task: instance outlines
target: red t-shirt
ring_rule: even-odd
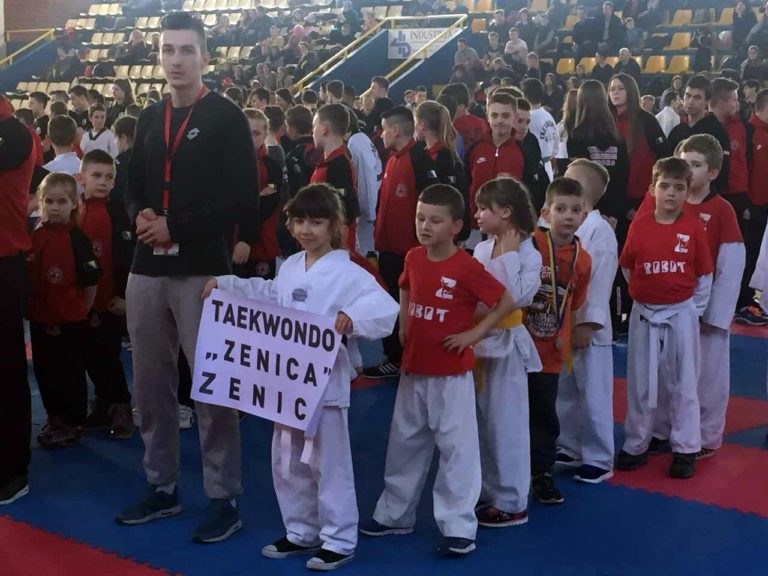
[[[620,258],[620,267],[629,269],[629,292],[633,299],[644,304],[662,305],[679,303],[691,298],[694,294],[697,278],[713,272],[713,265],[705,229],[697,218],[684,211],[674,224],[660,224],[655,219],[654,214],[650,212],[636,217],[631,224],[626,242]]]
[[[461,134],[466,150],[475,143],[480,141],[489,136],[490,130],[487,121],[473,114],[467,114],[455,118],[453,122],[454,128]]]
[[[768,180],[768,125],[753,114],[749,121],[754,129],[752,140],[752,146],[751,157],[749,163],[749,181],[748,194],[751,202],[759,206],[763,206],[768,204],[768,186],[765,185]]]
[[[91,241],[93,252],[102,270],[97,289],[97,293],[93,305],[93,311],[104,312],[108,310],[110,301],[117,295],[113,271],[112,222],[107,208],[108,198],[84,200],[81,206],[81,217],[80,228]]]
[[[534,234],[534,242],[542,256],[541,285],[530,306],[525,309],[524,323],[532,338],[542,362],[544,373],[559,373],[570,349],[572,316],[572,311],[581,308],[586,298],[591,271],[591,258],[578,240],[569,245],[560,247],[554,251],[557,289],[558,297],[556,305],[560,306],[563,298],[567,298],[562,323],[559,327],[559,309],[556,307],[552,292],[552,266],[550,262],[547,231],[537,230]],[[557,345],[559,339],[561,346]]]
[[[472,328],[477,306],[480,301],[491,309],[502,296],[506,289],[479,262],[460,249],[450,258],[440,261],[433,261],[428,258],[426,248],[420,246],[410,250],[405,258],[404,270],[399,280],[399,288],[409,291],[407,338],[402,360],[402,371],[410,373],[441,376],[462,374],[472,369],[474,364],[473,352],[469,347],[459,354],[445,350],[443,340],[448,336],[460,333]]]
[[[748,145],[747,138],[746,129],[741,119],[737,116],[731,116],[725,120],[723,124],[727,131],[730,139],[729,170],[728,193],[732,194],[746,192],[749,187],[747,152]]]
[[[652,176],[652,170],[657,158],[649,146],[645,134],[641,134],[636,140],[629,158],[629,168],[626,197],[633,200],[642,199],[650,187]],[[630,138],[630,121],[627,113],[616,116],[616,123],[626,143]]]

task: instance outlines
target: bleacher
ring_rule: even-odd
[[[165,84],[160,67],[155,64],[119,65],[110,60],[111,48],[128,40],[132,30],[139,29],[149,44],[153,34],[159,31],[162,13],[133,19],[123,15],[123,5],[118,2],[93,3],[87,12],[65,22],[61,32],[74,31],[83,46],[83,62],[89,65],[112,62],[117,77],[126,77],[134,81],[137,96],[154,89],[164,90]],[[699,10],[681,9],[666,14],[664,22],[649,35],[643,50],[633,53],[647,79],[663,75],[683,74],[689,71],[695,52],[694,40],[697,32],[706,25],[714,37],[721,31],[730,29],[733,22],[733,7],[709,8]],[[279,17],[288,15],[298,6],[288,6],[288,0],[184,0],[182,9],[198,12],[207,26],[215,26],[221,14],[226,14],[233,25],[237,24],[245,11],[259,5],[264,6],[270,14]],[[571,34],[576,18],[572,12],[567,18],[564,25],[557,33],[560,43],[559,57],[541,59],[550,62],[562,78],[575,74],[577,64],[582,64],[588,73],[595,64],[595,59],[588,56],[577,63],[568,49],[571,42]],[[486,17],[490,17],[494,8],[493,0],[458,0],[466,3],[475,17],[471,21],[475,47],[480,48],[486,44]],[[215,75],[219,62],[248,63],[253,45],[225,45],[217,47],[212,55],[212,63],[205,72],[209,76]],[[41,81],[38,77],[18,84],[15,92],[8,95],[15,107],[24,107],[29,93],[36,90],[47,92],[69,88],[69,83]],[[320,19],[319,32],[323,34],[329,31],[342,11],[330,3],[300,6],[306,10],[327,16]],[[112,77],[81,77],[72,82],[99,90],[108,100],[111,96]],[[400,16],[403,11],[403,4],[386,4],[369,8],[377,18]],[[529,8],[533,13],[547,10],[548,0],[529,0]],[[614,55],[607,59],[613,65],[618,60]],[[454,8],[455,2],[450,0],[447,7]],[[721,56],[713,68],[718,69]],[[571,0],[574,8],[577,0]]]

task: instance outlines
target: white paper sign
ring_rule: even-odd
[[[437,36],[445,31],[445,28],[415,28],[411,29],[405,28],[406,29],[388,30],[388,58],[391,60],[404,60],[410,57],[417,51]],[[418,57],[423,58],[433,54],[448,41],[454,36],[451,34],[446,34],[432,45],[426,50]]]
[[[204,304],[198,336],[191,398],[198,401],[236,409],[307,432],[313,430],[313,416],[320,405],[342,338],[334,329],[335,319],[239,297],[225,291],[215,290]]]

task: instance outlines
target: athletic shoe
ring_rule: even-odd
[[[111,416],[110,437],[115,440],[128,439],[132,437],[136,428],[133,421],[131,405],[126,403],[112,405],[110,412]]]
[[[637,469],[646,464],[647,464],[648,452],[637,455],[633,455],[621,449],[616,459],[615,468],[622,471],[632,471]]]
[[[380,364],[380,365],[364,369],[362,375],[367,378],[374,379],[394,379],[399,378],[400,372],[400,364],[387,361]]]
[[[263,556],[272,559],[283,559],[302,554],[311,553],[313,554],[321,549],[319,545],[306,547],[295,544],[289,541],[286,536],[271,544],[264,546],[261,551]]]
[[[29,493],[29,489],[28,480],[26,475],[24,475],[13,478],[4,484],[0,485],[0,505],[7,505],[12,503],[21,498]]]
[[[492,506],[488,506],[476,512],[477,519],[480,526],[488,527],[492,528],[513,526],[527,523],[528,519],[528,514],[527,510],[516,513],[509,513],[498,509]]]
[[[448,556],[462,556],[470,553],[476,549],[475,541],[467,538],[449,537],[444,537],[438,549],[441,554]]]
[[[123,511],[116,519],[117,523],[124,525],[136,525],[145,523],[153,520],[178,514],[182,511],[178,501],[178,487],[174,488],[172,495],[158,490],[156,486],[150,485],[146,490],[145,494],[139,502]]]
[[[558,453],[556,456],[555,466],[563,468],[578,468],[582,466],[582,461],[574,458],[564,453]]]
[[[87,430],[95,430],[107,428],[112,424],[112,419],[110,416],[110,406],[97,398],[90,402],[90,409],[86,419],[85,428]]]
[[[669,476],[673,478],[682,479],[686,479],[692,477],[695,471],[696,457],[697,454],[693,454],[673,453],[673,460],[669,470]]]
[[[405,535],[413,532],[413,527],[398,528],[385,526],[372,519],[369,522],[359,527],[360,532],[365,535],[374,537],[392,535]]]
[[[738,311],[735,316],[735,320],[737,323],[755,326],[764,326],[768,325],[768,316],[757,306],[745,306]]]
[[[200,543],[213,543],[222,541],[228,538],[242,527],[242,525],[237,508],[231,504],[229,500],[225,499],[211,499],[206,510],[204,519],[193,533],[191,538],[193,542]]]
[[[179,420],[179,428],[182,430],[186,430],[191,428],[195,420],[194,412],[191,408],[185,405],[180,404],[178,408]]]
[[[613,471],[590,465],[582,465],[576,472],[573,477],[575,481],[591,484],[596,484],[609,479],[613,476]]]
[[[711,458],[715,455],[715,449],[702,448],[696,455],[696,460],[703,460]]]
[[[548,473],[533,478],[531,484],[533,493],[535,497],[540,503],[550,505],[559,504],[564,502],[564,498],[560,492],[556,487],[552,475]]]
[[[669,439],[661,439],[656,437],[652,437],[648,448],[646,453],[649,455],[657,455],[670,449]]]
[[[322,549],[305,564],[308,569],[319,571],[332,571],[348,563],[354,558],[354,554],[343,555],[326,549]]]
[[[43,449],[55,449],[68,447],[78,442],[82,433],[82,428],[78,426],[72,426],[65,423],[58,419],[49,419],[37,437],[38,442]]]

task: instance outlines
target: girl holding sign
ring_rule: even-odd
[[[276,423],[272,446],[273,482],[286,529],[286,536],[262,548],[262,554],[268,558],[281,559],[304,553],[315,554],[306,564],[309,569],[332,570],[350,561],[356,548],[358,519],[347,417],[351,380],[357,376],[344,345],[339,350],[324,397],[317,431],[308,463],[301,462],[305,441],[303,432]],[[304,187],[287,205],[288,229],[304,250],[286,259],[275,280],[243,279],[233,276],[214,277],[206,285],[203,296],[207,298],[214,288],[231,291],[241,296],[326,316],[336,315],[336,330],[343,335],[375,339],[382,338],[392,333],[399,306],[369,273],[350,261],[348,252],[339,249],[345,220],[339,194],[325,183]]]

